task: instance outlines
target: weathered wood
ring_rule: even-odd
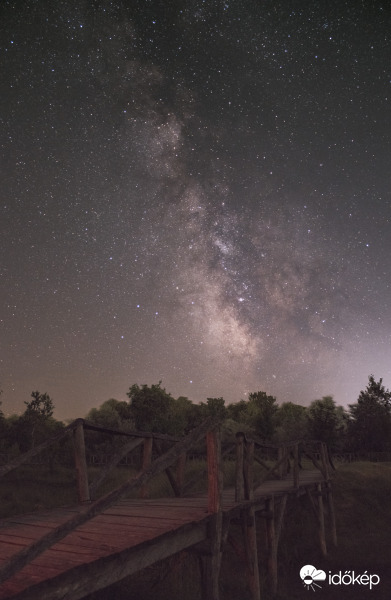
[[[223,485],[222,476],[221,453],[221,431],[216,429],[208,431],[206,436],[207,448],[208,482],[208,511],[211,515],[208,527],[208,538],[210,546],[210,553],[201,557],[203,597],[207,600],[219,600],[219,581],[222,553],[223,519],[222,514],[222,491]]]
[[[281,445],[278,449],[278,458],[279,468],[277,469],[279,477],[284,478],[285,474],[286,474],[285,469],[286,466],[285,461],[286,461],[285,454],[285,448]]]
[[[235,498],[237,502],[242,502],[245,498],[244,473],[244,444],[245,436],[241,431],[236,434],[236,459],[235,482]]]
[[[282,528],[285,512],[287,501],[288,496],[285,494],[282,498],[278,508],[278,517],[277,521],[275,535],[276,533],[276,552],[278,552],[278,547],[280,539]]]
[[[206,600],[219,600],[219,580],[221,564],[222,550],[222,514],[221,510],[211,516],[208,527],[208,538],[210,546],[210,552],[200,557],[202,569],[202,580],[203,598]]]
[[[243,490],[239,505],[235,500],[236,490],[227,490],[224,494],[224,514],[222,488],[221,441],[216,421],[211,421],[152,462],[146,459],[140,472],[118,489],[90,505],[67,511],[70,518],[58,511],[46,511],[48,522],[37,516],[37,524],[29,523],[30,517],[24,516],[20,525],[9,522],[0,530],[0,576],[14,573],[25,565],[22,571],[0,587],[0,600],[7,597],[8,584],[21,591],[14,600],[58,600],[65,598],[76,600],[152,563],[181,549],[196,545],[202,554],[203,596],[204,600],[219,600],[219,577],[223,548],[228,532],[229,520],[241,516],[239,521],[242,526],[247,577],[253,600],[259,600],[260,592],[256,541],[255,510],[261,515],[270,517],[267,527],[269,546],[269,570],[272,586],[277,587],[277,555],[287,495],[295,490],[297,496],[314,487],[317,491],[311,500],[316,512],[320,540],[322,520],[324,533],[324,519],[321,474],[316,475],[314,471],[304,471],[299,484],[298,477],[298,461],[296,457],[297,445],[291,444],[294,461],[293,471],[287,479],[264,482],[262,488],[253,493],[252,482],[253,452],[254,444],[243,436],[240,476]],[[177,465],[189,449],[207,435],[208,497],[200,495],[191,499],[119,500],[125,493],[137,490],[145,486],[151,477],[164,471],[171,476],[180,490],[181,477],[175,478],[171,467]],[[267,475],[287,466],[288,455],[286,447],[280,454],[280,458]],[[324,455],[319,445],[321,468],[325,471]],[[327,484],[323,493],[332,502]],[[53,542],[57,547],[42,552]],[[155,437],[151,433],[146,449]],[[50,515],[58,515],[57,523]],[[130,443],[142,443],[138,435],[138,440]]]
[[[0,467],[0,478],[2,477],[16,468],[27,462],[32,458],[37,455],[45,449],[67,437],[71,436],[73,431],[77,425],[80,420],[82,423],[82,419],[78,419],[68,426],[61,432],[49,438],[44,442],[27,452],[21,456]]]
[[[324,479],[327,480],[327,473],[324,469],[322,465],[318,461],[315,456],[313,452],[312,452],[305,448],[304,453],[311,460],[317,470],[318,469],[322,474]]]
[[[295,444],[293,448],[293,474],[294,486],[296,490],[299,486],[299,449],[298,444]]]
[[[174,474],[173,473],[170,467],[166,469],[165,470],[166,474],[172,488],[176,497],[180,497],[181,496],[181,492]],[[160,457],[163,453],[161,446],[161,445],[158,440],[154,440],[154,445]]]
[[[268,502],[267,507],[272,516],[273,517],[267,519],[266,524],[268,548],[268,570],[272,594],[276,595],[278,584],[278,549],[287,500],[287,495],[285,494],[282,498],[279,506],[279,510],[277,512],[277,505],[273,496]]]
[[[319,531],[319,538],[320,548],[323,556],[327,556],[327,552],[325,532],[324,510],[323,499],[322,489],[322,485],[320,482],[317,486],[318,494],[318,509]]]
[[[261,459],[255,454],[254,455],[254,460],[264,468],[268,472],[270,471],[270,467]]]
[[[152,477],[161,472],[176,461],[180,454],[186,451],[198,442],[213,426],[217,427],[218,421],[214,419],[208,419],[194,430],[182,441],[156,460],[147,471],[143,471],[113,491],[94,502],[85,509],[59,526],[51,533],[46,535],[5,562],[0,568],[0,582],[4,581],[22,568],[49,547],[62,539],[76,528],[114,504],[118,500],[130,491],[139,489],[149,481]]]
[[[286,461],[286,457],[285,453],[282,453],[281,457],[275,465],[255,484],[255,487],[259,487],[271,474],[279,470],[282,464]]]
[[[254,459],[254,441],[248,441],[245,445],[245,452],[243,469],[244,475],[244,492],[246,500],[252,500],[254,496],[254,475],[253,471]]]
[[[328,481],[326,491],[327,489],[327,500],[329,513],[331,534],[333,544],[336,548],[338,545],[336,523],[335,510],[334,506],[332,490],[330,481]]]
[[[201,523],[195,523],[181,527],[178,531],[172,531],[152,542],[127,549],[119,553],[114,554],[88,564],[82,564],[44,582],[17,595],[17,600],[80,600],[93,591],[98,591],[182,550],[198,543],[206,538],[206,525],[205,521]],[[31,565],[29,569],[36,569],[35,565]],[[0,598],[4,599],[8,596],[2,596],[0,590]]]
[[[260,588],[260,583],[258,562],[257,543],[256,524],[254,508],[252,506],[247,510],[243,511],[243,516],[242,527],[245,544],[247,569],[247,577],[253,600],[260,600],[261,595]]]
[[[147,471],[150,467],[152,462],[153,437],[148,437],[143,439],[143,452],[142,457],[141,472]],[[149,489],[148,484],[144,484],[140,489],[139,495],[142,499],[149,498]]]
[[[127,431],[119,430],[111,428],[103,427],[90,422],[84,419],[81,419],[84,425],[84,429],[88,430],[97,431],[102,433],[106,433],[110,435],[116,435],[135,438],[136,437],[146,438],[149,437],[156,439],[168,441],[177,442],[181,441],[181,439],[167,434],[163,434],[154,432],[134,431]]]
[[[127,443],[112,459],[104,468],[102,468],[99,474],[91,484],[90,487],[90,495],[92,499],[95,496],[96,490],[101,486],[103,482],[109,474],[118,464],[122,459],[125,456],[141,444],[143,443],[143,438],[136,438]]]
[[[268,551],[268,573],[270,581],[270,588],[274,594],[277,587],[278,582],[277,559],[276,543],[275,520],[275,508],[274,497],[273,497],[267,501],[267,510],[272,513],[272,517],[266,520],[266,528]]]
[[[208,431],[206,436],[207,448],[208,485],[208,513],[217,513],[221,511],[222,507],[222,500],[223,478],[221,460],[221,432],[217,429]]]
[[[188,454],[184,453],[179,456],[176,467],[176,480],[179,492],[179,496],[182,496],[184,488],[185,478],[185,470],[187,458],[187,455]]]
[[[85,450],[84,433],[83,424],[82,420],[79,420],[73,432],[74,452],[75,464],[77,483],[79,503],[85,503],[90,501],[90,497],[87,466]]]
[[[325,480],[328,481],[329,479],[329,471],[328,467],[329,463],[328,459],[326,446],[325,444],[321,442],[320,445],[320,454],[321,458],[322,470],[323,471],[325,476]]]

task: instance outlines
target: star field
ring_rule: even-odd
[[[111,397],[123,400],[132,383],[162,383],[174,396],[185,395],[195,402],[222,395],[228,403],[246,397],[247,392],[264,390],[279,400],[303,403],[331,394],[339,405],[355,402],[370,373],[390,384],[391,374],[390,109],[391,91],[390,44],[391,8],[383,1],[313,3],[250,0],[97,2],[8,0],[0,7],[1,96],[0,301],[0,385],[5,413],[21,411],[33,388],[52,395],[58,418],[77,417]]]

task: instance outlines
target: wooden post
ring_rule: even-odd
[[[223,484],[221,462],[221,434],[219,430],[215,430],[213,431],[208,431],[206,436],[207,446],[207,457],[208,479],[208,513],[217,513],[221,511],[222,491]]]
[[[268,571],[270,579],[270,585],[273,595],[277,587],[278,578],[277,563],[276,538],[275,527],[275,509],[274,496],[267,501],[267,504],[266,510],[269,511],[271,516],[266,521],[266,528],[268,548]]]
[[[337,536],[336,524],[336,520],[334,506],[332,491],[330,482],[327,482],[326,487],[327,485],[327,499],[330,519],[331,531],[333,546],[337,547],[338,543]]]
[[[279,477],[282,479],[286,476],[287,472],[287,459],[288,461],[286,447],[282,446],[281,445],[278,449],[278,462],[280,466],[279,465],[278,471]]]
[[[141,471],[146,471],[151,465],[152,459],[152,455],[153,437],[148,437],[144,438]],[[143,485],[140,489],[139,497],[145,499],[149,497],[149,490],[148,485]]]
[[[242,512],[242,526],[245,543],[247,569],[247,573],[249,585],[252,595],[252,600],[260,600],[261,596],[260,589],[260,585],[258,561],[255,511],[252,506],[250,509]]]
[[[317,486],[318,498],[318,509],[319,531],[319,536],[320,548],[323,556],[327,556],[327,552],[325,532],[324,511],[323,499],[322,490],[322,485],[320,482]]]
[[[324,469],[326,482],[330,479],[330,471],[329,466],[328,451],[326,443],[322,443],[321,446],[321,453],[322,465]]]
[[[294,457],[293,474],[294,488],[298,490],[299,484],[299,452],[298,443],[296,443],[293,450],[294,452]]]
[[[208,486],[208,511],[211,515],[208,527],[208,536],[210,547],[210,553],[202,557],[203,593],[204,600],[219,600],[219,579],[221,563],[222,547],[222,484],[221,457],[221,435],[219,430],[208,431],[206,438],[207,444]]]
[[[236,467],[235,490],[235,501],[240,502],[245,499],[244,482],[244,441],[245,437],[243,432],[238,432],[236,435]]]
[[[268,569],[270,581],[270,587],[273,595],[277,594],[278,578],[278,547],[285,511],[287,499],[287,495],[284,495],[281,501],[277,522],[276,521],[276,511],[275,502],[273,497],[267,501],[267,517],[266,524],[268,547],[269,552],[268,557]]]
[[[83,422],[81,419],[77,424],[73,432],[74,449],[74,453],[78,492],[79,503],[85,503],[90,501],[90,497],[87,466],[85,450],[85,446]]]
[[[254,441],[250,441],[245,444],[244,470],[244,484],[245,500],[252,500],[254,497],[254,476],[253,472],[254,456]]]
[[[178,459],[176,467],[176,478],[177,484],[180,494],[182,496],[184,485],[185,473],[185,469],[187,457],[187,453],[182,453]]]

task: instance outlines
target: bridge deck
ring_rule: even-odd
[[[124,499],[78,528],[39,556],[6,582],[0,585],[0,600],[11,598],[15,600],[48,600],[65,599],[76,600],[88,594],[107,586],[160,560],[207,539],[208,512],[206,494],[194,497],[153,499],[155,500]],[[0,564],[82,510],[81,506],[50,510],[8,518],[0,524]],[[263,509],[267,498],[280,496],[287,493],[300,494],[324,479],[318,471],[301,471],[298,491],[294,489],[292,478],[264,482],[256,491],[253,503],[255,510]],[[233,489],[223,491],[223,513],[234,515],[243,505],[235,502]]]

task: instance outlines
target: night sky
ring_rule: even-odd
[[[354,403],[372,373],[391,387],[391,59],[391,5],[385,1],[178,0],[172,1],[2,0],[0,11],[0,113],[1,177],[0,218],[0,382],[4,413],[21,412],[33,389],[52,396],[57,419],[75,418],[112,397],[123,400],[130,385],[159,382],[176,397],[183,394],[196,402],[223,395],[227,403],[245,399],[248,392],[261,390],[276,396],[278,402],[292,401],[304,405],[325,395],[333,395],[337,404]]]

